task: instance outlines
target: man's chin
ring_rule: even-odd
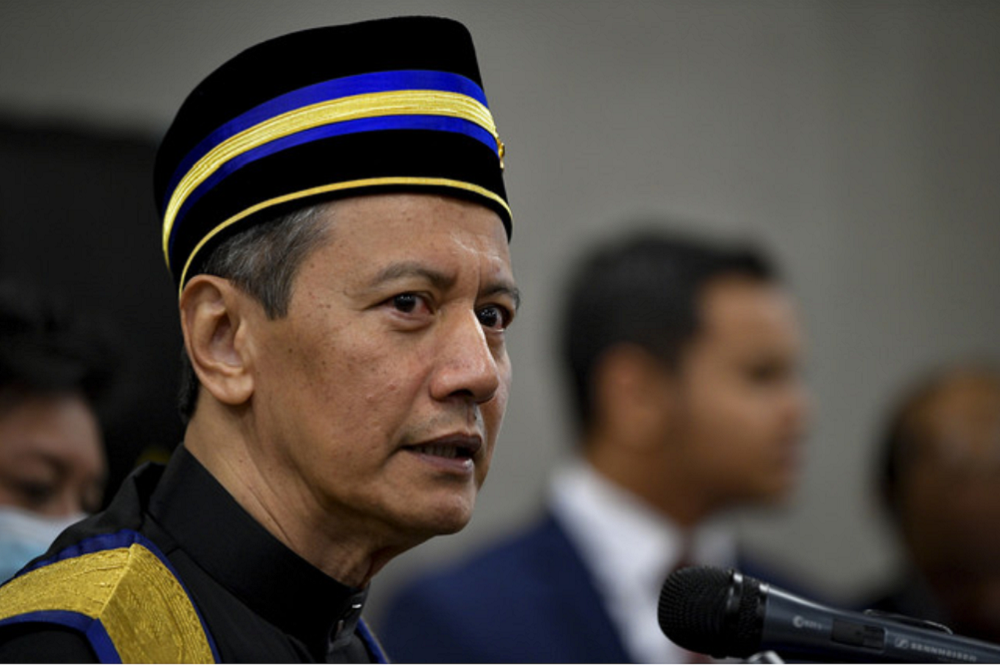
[[[458,533],[467,526],[471,520],[472,514],[471,510],[467,512],[462,512],[446,513],[437,517],[433,524],[432,528],[437,535],[446,535]]]
[[[777,482],[759,490],[757,500],[762,506],[778,509],[785,507],[791,504],[796,487],[794,483],[790,482]]]
[[[743,492],[729,497],[731,505],[745,505],[749,507],[756,507],[762,509],[780,509],[791,504],[796,490],[796,485],[791,479],[781,478],[783,479],[774,478],[769,480],[759,479],[757,483],[743,488]]]
[[[444,501],[425,507],[417,513],[411,513],[408,518],[404,520],[406,530],[419,532],[423,539],[439,536],[454,534],[465,528],[471,520],[475,501],[464,499],[460,501],[456,500]]]

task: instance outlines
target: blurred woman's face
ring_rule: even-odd
[[[10,506],[49,517],[64,517],[93,512],[100,508],[106,477],[106,466],[101,432],[96,416],[82,397],[72,394],[31,396],[19,401],[0,413],[0,506]]]

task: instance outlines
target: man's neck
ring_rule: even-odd
[[[716,509],[702,485],[688,473],[683,466],[666,459],[661,450],[646,448],[624,447],[597,437],[589,438],[584,449],[584,457],[599,474],[643,500],[652,508],[665,516],[679,527],[686,530],[693,529],[716,513]]]
[[[361,588],[391,559],[409,547],[373,538],[370,526],[355,525],[349,515],[340,516],[320,503],[301,481],[267,456],[267,449],[261,446],[230,413],[218,419],[210,407],[192,417],[185,435],[185,447],[257,522],[292,551],[334,579],[346,585]]]

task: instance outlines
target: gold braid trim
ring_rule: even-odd
[[[56,562],[30,572],[11,581],[0,590],[0,620],[28,613],[44,611],[69,611],[84,615],[100,622],[117,650],[123,663],[214,663],[213,653],[195,608],[178,580],[157,556],[139,543],[128,547],[95,552]]]
[[[183,292],[189,269],[199,251],[213,238],[228,227],[253,214],[269,207],[311,196],[360,188],[388,185],[426,186],[431,187],[445,187],[472,192],[496,202],[500,206],[511,216],[511,211],[508,205],[499,195],[476,184],[451,179],[397,176],[389,176],[334,183],[287,194],[259,203],[227,219],[206,234],[190,253],[184,265],[179,282],[178,299]]]

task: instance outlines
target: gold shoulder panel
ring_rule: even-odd
[[[59,561],[29,572],[11,581],[0,590],[0,621],[31,613],[58,611],[77,613],[100,623],[113,643],[123,663],[214,663],[213,653],[197,612],[183,587],[166,565],[152,552],[139,542],[129,546],[90,553]]]

